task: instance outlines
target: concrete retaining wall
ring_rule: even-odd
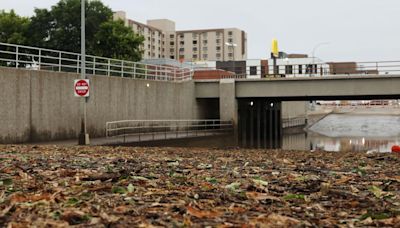
[[[306,118],[307,114],[308,101],[283,101],[282,104],[282,120],[289,119],[287,120],[301,118]]]
[[[80,129],[80,99],[73,96],[73,80],[80,76],[76,74],[39,71],[35,71],[0,68],[0,143],[16,143],[71,139],[77,137]],[[136,80],[124,78],[97,76],[90,76],[91,82],[91,95],[89,99],[87,108],[88,120],[88,130],[91,137],[100,137],[105,135],[105,125],[106,121],[144,119],[201,119],[195,98],[193,82],[178,83]]]

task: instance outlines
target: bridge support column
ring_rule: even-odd
[[[222,79],[220,82],[219,89],[219,93],[220,119],[223,120],[228,121],[232,121],[233,123],[234,133],[234,137],[236,141],[238,138],[238,105],[236,97],[235,80],[233,79]]]

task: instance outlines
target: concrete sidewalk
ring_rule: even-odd
[[[172,132],[174,133],[162,133],[141,135],[112,137],[90,138],[90,146],[116,145],[120,145],[128,143],[147,142],[165,140],[181,139],[186,138],[197,138],[216,135],[223,135],[228,133],[226,132],[196,132],[178,133]],[[46,142],[28,143],[31,145],[51,145],[74,146],[78,146],[78,139],[71,139],[69,140],[62,140]]]

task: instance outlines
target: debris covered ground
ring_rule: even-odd
[[[396,154],[335,153],[273,150],[275,151],[235,149],[153,148],[30,146],[0,145],[0,227],[25,227],[29,226],[44,227],[68,227],[72,225],[79,227],[147,227],[151,226],[184,227],[238,227],[244,225],[248,227],[289,227],[374,226],[400,227],[400,156]]]

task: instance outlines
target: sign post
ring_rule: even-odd
[[[87,113],[86,109],[89,93],[89,82],[86,77],[86,57],[85,55],[86,51],[85,40],[86,42],[85,33],[85,0],[81,0],[81,80],[78,80],[74,87],[75,93],[81,97],[81,128],[79,136],[78,145],[90,145],[89,136],[87,132]],[[84,94],[83,95],[78,94]]]
[[[277,77],[278,73],[279,75],[279,70],[277,68],[277,59],[279,56],[278,41],[275,39],[273,39],[272,42],[271,53],[271,57],[273,60],[273,71],[274,77]]]

